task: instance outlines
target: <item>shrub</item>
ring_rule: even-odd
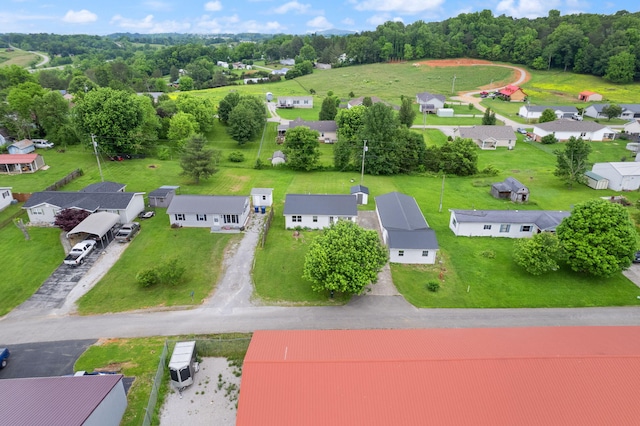
[[[499,170],[496,167],[492,165],[489,165],[479,172],[483,175],[488,176],[496,176],[499,174]]]
[[[261,159],[258,158],[255,163],[254,168],[254,169],[259,170],[261,170],[264,166],[264,164]]]
[[[228,157],[229,161],[238,163],[243,162],[245,158],[243,153],[239,151],[234,151],[230,153]]]
[[[180,265],[178,259],[174,258],[170,260],[165,262],[161,266],[157,267],[157,275],[160,282],[173,286],[179,283],[186,270],[184,266]]]
[[[350,91],[348,95],[350,99],[351,98],[355,98],[355,95],[353,91]]]
[[[136,280],[140,286],[146,288],[158,284],[159,280],[158,274],[155,268],[147,269],[138,272],[136,276]]]
[[[540,142],[543,144],[554,144],[558,142],[558,139],[553,135],[555,134],[548,134],[540,139]]]
[[[481,256],[485,258],[491,259],[495,258],[495,251],[491,250],[483,250],[485,251],[481,252]]]
[[[427,283],[427,287],[428,291],[435,292],[439,291],[440,285],[437,281],[430,281]]]
[[[156,155],[159,160],[169,160],[170,158],[170,150],[167,146],[162,146],[157,149],[157,153]]]

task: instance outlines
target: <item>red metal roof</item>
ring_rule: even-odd
[[[236,425],[334,425],[468,425],[636,425],[640,416],[640,406],[637,402],[637,387],[640,382],[640,327],[551,327],[547,328],[390,330],[282,331],[258,331],[254,334],[244,364]]]
[[[581,92],[580,91],[580,95],[589,96],[597,93],[590,91],[586,90]]]
[[[521,88],[517,86],[511,85],[507,85],[502,89],[498,92],[500,93],[507,96],[511,96],[514,93],[520,90],[521,90]]]
[[[0,154],[0,164],[21,164],[30,163],[36,160],[36,159],[39,154],[33,153],[28,154]]]
[[[0,424],[4,425],[55,426],[69,426],[82,425],[114,387],[121,381],[123,376],[119,375],[64,377],[52,377],[0,380]],[[116,413],[105,413],[110,417]]]

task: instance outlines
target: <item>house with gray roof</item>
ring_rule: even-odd
[[[10,187],[0,187],[0,211],[2,211],[3,210],[13,202],[12,188]]]
[[[618,106],[622,108],[622,112],[617,118],[631,120],[635,119],[640,118],[640,104],[618,104]],[[586,108],[584,114],[589,117],[596,118],[608,118],[606,114],[604,114],[604,108],[609,106],[609,104],[593,104]]]
[[[45,191],[33,193],[21,208],[27,210],[30,222],[38,224],[54,224],[57,213],[65,209],[79,209],[93,213],[103,211],[118,214],[120,223],[127,223],[133,221],[144,208],[144,193],[128,192],[81,192],[59,191]]]
[[[109,181],[99,182],[87,185],[87,186],[78,192],[124,192],[126,185],[120,183]]]
[[[361,96],[350,100],[347,104],[347,108],[349,109],[356,106],[360,106],[363,105],[364,100],[365,96]],[[378,97],[374,96],[370,96],[369,98],[371,99],[372,105],[378,103],[382,103],[388,106],[389,106],[389,104]]]
[[[393,192],[375,197],[376,211],[382,230],[383,241],[389,247],[390,262],[408,264],[434,264],[439,247],[434,230],[429,227],[416,201],[413,197],[397,192]]]
[[[640,162],[608,162],[604,163],[595,163],[592,167],[592,172],[608,180],[608,188],[617,191],[634,191],[640,189]]]
[[[419,104],[421,113],[436,113],[437,109],[444,108],[444,106],[446,99],[444,95],[434,94],[427,92],[416,93],[416,102]]]
[[[503,199],[508,199],[514,202],[525,202],[529,200],[529,189],[513,177],[508,177],[502,182],[493,183],[490,192],[494,198]]]
[[[337,140],[337,125],[335,120],[328,120],[308,121],[298,118],[291,121],[287,124],[280,124],[277,129],[279,138],[286,138],[286,132],[297,127],[305,127],[318,132],[318,138],[319,142],[328,143],[335,143]]]
[[[470,139],[479,146],[482,150],[494,150],[498,147],[505,147],[509,149],[514,149],[516,142],[516,136],[512,127],[508,126],[482,125],[476,125],[478,126],[464,127],[459,127],[454,130],[454,136],[464,139]]]
[[[357,215],[357,199],[354,195],[334,194],[287,194],[283,211],[286,229],[304,228],[313,229],[323,229],[328,227],[339,220],[348,220],[356,223]]]
[[[490,237],[523,238],[532,236],[543,231],[554,232],[556,228],[564,218],[569,216],[571,212],[565,211],[517,210],[464,210],[450,209],[450,218],[449,227],[456,236],[464,236],[473,237],[477,236]]]
[[[548,106],[528,105],[524,105],[520,107],[518,114],[520,116],[527,119],[539,119],[542,115],[543,111],[547,109],[551,109],[555,114],[557,119],[568,118],[566,119],[571,119],[579,116],[578,109],[574,106]]]
[[[613,140],[615,137],[615,133],[611,128],[592,121],[580,121],[569,119],[562,119],[549,122],[535,124],[532,132],[534,140],[539,141],[545,136],[552,134],[560,141],[566,141],[572,137],[581,138],[586,141],[596,141]]]
[[[211,232],[239,232],[243,230],[248,220],[250,212],[250,198],[246,196],[225,196],[203,195],[174,195],[167,210],[171,226],[188,227],[197,227],[210,228]]]

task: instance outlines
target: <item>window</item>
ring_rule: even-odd
[[[586,136],[586,132],[581,132],[580,137],[585,137]]]
[[[199,221],[205,221],[207,220],[207,216],[204,214],[196,214],[196,220]]]
[[[183,214],[175,214],[175,220],[180,221],[184,221],[185,219],[185,215]]]
[[[262,199],[263,201],[266,200],[266,195],[262,195]]]
[[[423,250],[422,252],[422,256],[424,257],[428,257],[429,255],[429,251],[427,250]]]
[[[399,257],[403,257],[404,255],[404,250],[400,250],[399,249],[398,254]]]
[[[493,226],[489,224],[485,224],[483,229],[486,230],[490,230],[492,227]]]
[[[532,228],[532,226],[530,225],[522,225],[520,229],[521,232],[530,232]]]
[[[228,214],[223,216],[224,223],[239,223],[238,215],[228,215]]]
[[[308,100],[304,100],[304,104],[306,105],[310,103],[309,102]]]
[[[292,216],[292,222],[302,222],[302,220],[300,215],[296,215]]]
[[[37,209],[33,208],[35,209],[31,209],[32,214],[37,215],[44,215],[44,210],[40,208],[41,209]]]
[[[314,223],[318,222],[318,216],[313,216],[312,220],[313,220]]]
[[[457,222],[455,218],[452,218],[452,225],[455,227],[457,224]]]
[[[9,196],[9,192],[7,191],[3,192],[2,195],[3,199]]]
[[[503,233],[508,233],[510,230],[510,224],[501,224],[500,228],[500,232]]]

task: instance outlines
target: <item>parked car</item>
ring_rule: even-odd
[[[33,142],[35,147],[38,148],[42,148],[49,149],[54,147],[54,144],[44,139],[34,139]]]
[[[124,224],[116,234],[115,240],[122,243],[131,241],[131,240],[137,233],[140,229],[140,224],[137,222],[133,222]]]
[[[86,257],[92,252],[96,245],[96,240],[84,240],[74,246],[64,260],[64,263],[71,266],[77,266],[83,263]]]
[[[6,367],[10,353],[8,349],[9,348],[0,348],[0,369]]]
[[[634,256],[633,263],[640,263],[640,251],[636,251]]]
[[[143,211],[139,213],[138,218],[143,219],[147,219],[155,216],[155,211]]]
[[[527,130],[523,128],[518,128],[517,131],[518,133],[523,134],[527,134]]]

